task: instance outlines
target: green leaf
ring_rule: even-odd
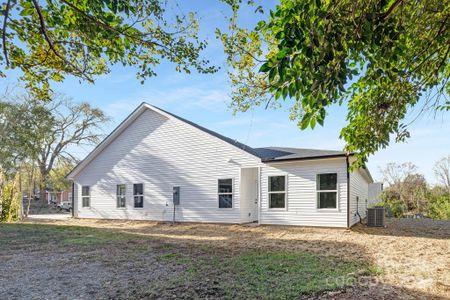
[[[268,72],[271,68],[269,62],[267,62],[262,65],[261,66],[259,70],[259,72],[264,72],[262,73]]]

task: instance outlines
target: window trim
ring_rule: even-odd
[[[234,183],[234,178],[226,177],[228,178],[217,178],[217,186],[216,184],[217,192],[217,207],[219,210],[223,210],[223,209],[227,210],[234,209],[234,190],[235,192]],[[221,193],[218,191],[219,183],[220,180],[230,180],[230,178],[232,182],[231,185],[232,189],[231,193],[227,192],[228,193]],[[220,201],[219,196],[222,195],[230,195],[232,196],[231,207],[220,207]]]
[[[268,210],[275,211],[287,211],[288,209],[288,178],[287,174],[282,174],[278,175],[268,175],[267,180],[267,204]],[[285,184],[284,191],[270,191],[270,178],[272,177],[285,177]],[[282,208],[271,208],[270,205],[270,194],[280,194],[284,192],[285,196],[284,207]]]
[[[326,173],[317,173],[316,176],[316,192],[315,190],[316,196],[316,210],[318,211],[322,211],[327,212],[325,211],[334,212],[338,212],[340,211],[339,206],[339,176],[338,172],[328,172]],[[328,175],[330,174],[336,174],[336,190],[319,190],[319,182],[318,177],[321,175]],[[327,192],[330,192],[328,193],[335,192],[336,194],[336,207],[334,208],[319,208],[320,202],[319,194]]]
[[[87,185],[81,185],[81,208],[83,209],[92,207],[91,206],[91,186]],[[83,197],[83,187],[88,187],[88,190],[89,192],[87,196],[84,195]],[[88,206],[84,206],[84,202],[82,201],[86,198],[90,199],[89,200],[89,204]]]
[[[126,209],[127,207],[127,199],[126,201],[127,185],[125,184],[116,184],[116,209]],[[118,189],[119,186],[123,186],[125,187],[125,191],[123,195],[125,198],[125,205],[119,207],[118,196],[119,198]]]
[[[144,202],[145,196],[144,198],[145,192],[145,187],[144,183],[133,183],[133,191],[132,189],[133,197],[133,209],[137,209],[140,210],[144,209]],[[134,192],[134,185],[138,185],[136,184],[141,184],[142,186],[142,195],[135,195]],[[141,196],[142,198],[142,207],[136,207],[135,204],[135,197],[137,196]]]

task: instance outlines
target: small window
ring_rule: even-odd
[[[82,186],[82,207],[90,207],[90,186]]]
[[[286,176],[269,176],[268,179],[268,184],[269,204],[269,208],[285,208],[286,206]]]
[[[125,208],[126,206],[126,185],[124,184],[119,184],[121,185],[117,185],[117,207],[120,208]]]
[[[143,208],[143,198],[144,200],[143,191],[143,184],[134,184],[133,187],[134,203],[134,207],[137,208]]]
[[[330,173],[328,174],[317,174],[317,187],[318,209],[337,209],[337,173]]]
[[[233,180],[231,179],[219,179],[218,182],[218,190],[219,208],[232,208],[233,196]]]

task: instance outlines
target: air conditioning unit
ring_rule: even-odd
[[[383,206],[375,206],[377,207],[367,209],[367,226],[372,227],[384,227],[385,225],[385,210]]]

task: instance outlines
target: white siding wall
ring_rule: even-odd
[[[76,216],[84,218],[136,219],[157,220],[171,220],[173,211],[172,200],[172,186],[180,186],[181,204],[177,209],[176,216],[177,221],[221,222],[240,223],[239,198],[239,178],[241,167],[252,167],[260,165],[259,159],[194,127],[174,118],[168,118],[151,110],[147,109],[121,134],[79,173],[75,177],[76,189],[75,210]],[[234,182],[233,209],[218,209],[217,182],[218,178],[232,178]],[[133,183],[144,183],[144,209],[138,209],[133,207]],[[123,209],[116,208],[116,184],[126,184],[127,207]],[[81,208],[81,185],[91,185],[91,208]]]
[[[327,159],[273,164],[263,166],[261,172],[261,193],[262,197],[261,208],[261,224],[280,224],[312,226],[341,227],[347,227],[347,177],[346,161],[344,157],[337,159]],[[321,173],[337,173],[338,189],[338,208],[334,211],[329,211],[317,209],[316,176]],[[287,197],[287,205],[286,209],[270,209],[268,203],[268,176],[276,176],[278,175],[286,175],[288,184]]]
[[[356,213],[357,210],[363,220],[366,216],[366,205],[368,205],[368,189],[369,183],[366,178],[362,175],[360,170],[354,170],[350,175],[350,197],[351,201],[350,202],[350,216],[351,226],[359,222],[359,218]],[[357,204],[357,197],[359,198],[358,205]]]

